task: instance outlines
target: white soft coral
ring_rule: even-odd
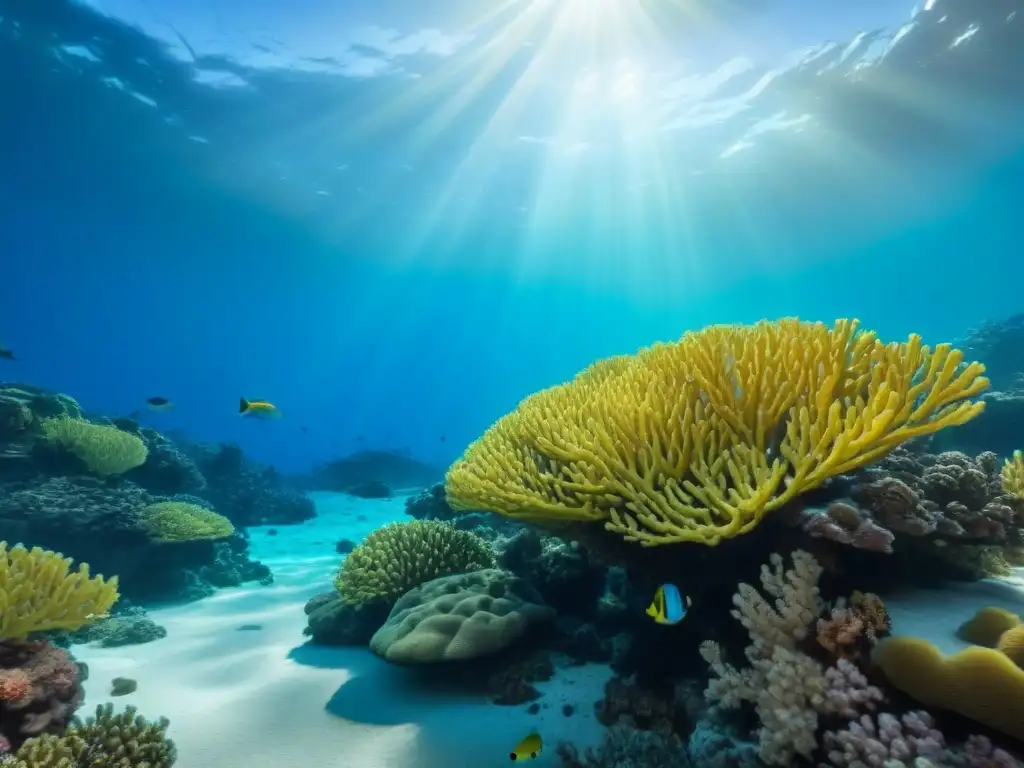
[[[751,641],[745,652],[751,665],[741,671],[724,662],[718,644],[709,641],[702,644],[700,652],[717,676],[710,681],[705,696],[719,707],[732,708],[747,700],[754,704],[762,724],[759,733],[759,756],[770,765],[790,765],[796,753],[808,758],[816,747],[817,713],[824,703],[828,684],[823,667],[816,661],[796,649],[796,644],[805,638],[813,621],[824,609],[817,585],[822,569],[812,555],[802,550],[792,554],[793,568],[786,570],[781,555],[772,554],[770,565],[762,566],[761,587],[771,601],[750,585],[741,584],[733,600],[735,607],[732,613],[747,630]]]

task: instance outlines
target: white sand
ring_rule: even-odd
[[[340,560],[333,547],[341,537],[357,541],[384,522],[404,519],[404,498],[365,501],[334,494],[316,494],[319,517],[300,526],[281,526],[273,537],[263,529],[252,529],[252,555],[272,567],[276,584],[229,589],[193,604],[151,611],[154,619],[169,630],[166,639],[143,645],[111,649],[75,646],[76,656],[90,665],[83,715],[100,703],[133,704],[150,719],[165,714],[171,721],[170,734],[179,747],[179,768],[492,768],[509,764],[508,751],[533,728],[545,739],[545,752],[530,765],[539,768],[558,765],[553,747],[563,739],[585,747],[599,741],[601,728],[593,718],[593,705],[600,697],[610,670],[600,664],[560,670],[555,680],[536,686],[544,692],[539,714],[529,715],[526,705],[505,707],[463,694],[441,693],[416,685],[414,671],[390,666],[363,650],[304,645],[305,601],[328,588]],[[112,700],[108,693],[111,679],[120,676],[137,679],[138,691]],[[562,715],[563,702],[577,707],[572,718]],[[261,630],[238,630],[245,624],[260,624]]]
[[[992,606],[1000,607],[1024,616],[1024,568],[1016,570],[1013,577],[999,580],[991,579],[970,583],[962,583],[939,589],[910,591],[896,596],[887,596],[885,602],[892,618],[894,634],[927,638],[946,654],[954,653],[970,645],[956,637],[957,628],[972,617],[981,607]]]

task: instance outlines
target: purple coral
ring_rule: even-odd
[[[861,712],[874,710],[877,704],[883,700],[883,692],[877,687],[869,684],[867,679],[853,663],[846,659],[840,659],[835,666],[826,669],[825,676],[828,685],[823,703],[820,707],[821,712],[854,719]]]
[[[882,713],[874,717],[866,715],[850,722],[844,730],[825,732],[824,744],[829,762],[820,764],[822,768],[862,768],[887,765],[887,761],[895,761],[899,764],[909,764],[916,758],[921,757],[937,762],[944,760],[948,754],[942,733],[934,727],[934,721],[928,713],[923,711],[911,711],[898,718],[890,713]]]

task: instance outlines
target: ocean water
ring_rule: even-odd
[[[820,3],[791,0],[379,0],[219,0],[0,0],[0,344],[18,358],[0,361],[0,379],[72,395],[92,417],[129,417],[165,435],[239,446],[247,458],[291,477],[363,450],[391,451],[442,471],[493,422],[532,392],[565,381],[591,362],[714,324],[791,317],[826,321],[855,316],[889,342],[919,332],[929,344],[960,339],[979,324],[1024,312],[1020,212],[1024,181],[1024,4],[1018,0],[872,0]],[[236,594],[250,621],[272,627],[273,642],[242,653],[280,674],[281,696],[299,699],[308,682],[318,721],[300,734],[280,733],[273,764],[238,746],[270,721],[244,662],[224,672],[223,686],[198,710],[179,703],[210,669],[194,666],[175,681],[173,631],[156,657],[81,650],[105,680],[123,668],[139,670],[143,710],[172,717],[185,768],[227,765],[233,753],[248,766],[300,766],[303,739],[321,739],[315,764],[362,768],[500,764],[523,724],[502,714],[485,721],[497,734],[450,753],[440,714],[425,719],[422,761],[406,710],[334,736],[324,708],[341,677],[289,677],[281,662],[300,641],[304,600],[329,588],[337,539],[361,540],[376,524],[405,519],[402,496],[367,512],[338,510],[352,499],[320,496],[318,519],[272,533],[251,521],[251,556],[281,570],[274,593],[219,591],[197,619],[180,606],[152,608],[191,642],[179,656],[211,655],[194,623],[211,617]],[[239,418],[239,398],[271,401],[283,417],[269,421]],[[203,723],[229,705],[237,712],[226,748]],[[579,743],[597,743],[599,728],[583,700],[579,728]],[[172,399],[173,411],[150,412],[146,398]],[[351,700],[331,717],[354,722]],[[257,614],[268,605],[283,612],[279,623]],[[345,666],[316,657],[305,670]],[[601,691],[601,675],[572,684]],[[362,656],[345,674],[367,676]],[[348,757],[332,758],[346,739],[354,745]],[[94,679],[86,703],[106,695]]]

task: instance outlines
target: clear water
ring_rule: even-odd
[[[565,380],[590,362],[714,323],[794,316],[816,321],[855,316],[891,341],[918,331],[930,342],[956,339],[981,321],[1023,311],[1020,219],[1024,174],[1024,6],[1020,0],[812,3],[801,0],[382,0],[372,3],[313,0],[0,0],[0,342],[21,358],[10,377],[73,394],[89,411],[127,415],[155,394],[175,400],[175,411],[145,416],[152,427],[241,445],[246,454],[291,473],[360,448],[398,448],[440,467],[531,391]],[[271,423],[237,419],[238,396],[272,400],[287,417]]]

